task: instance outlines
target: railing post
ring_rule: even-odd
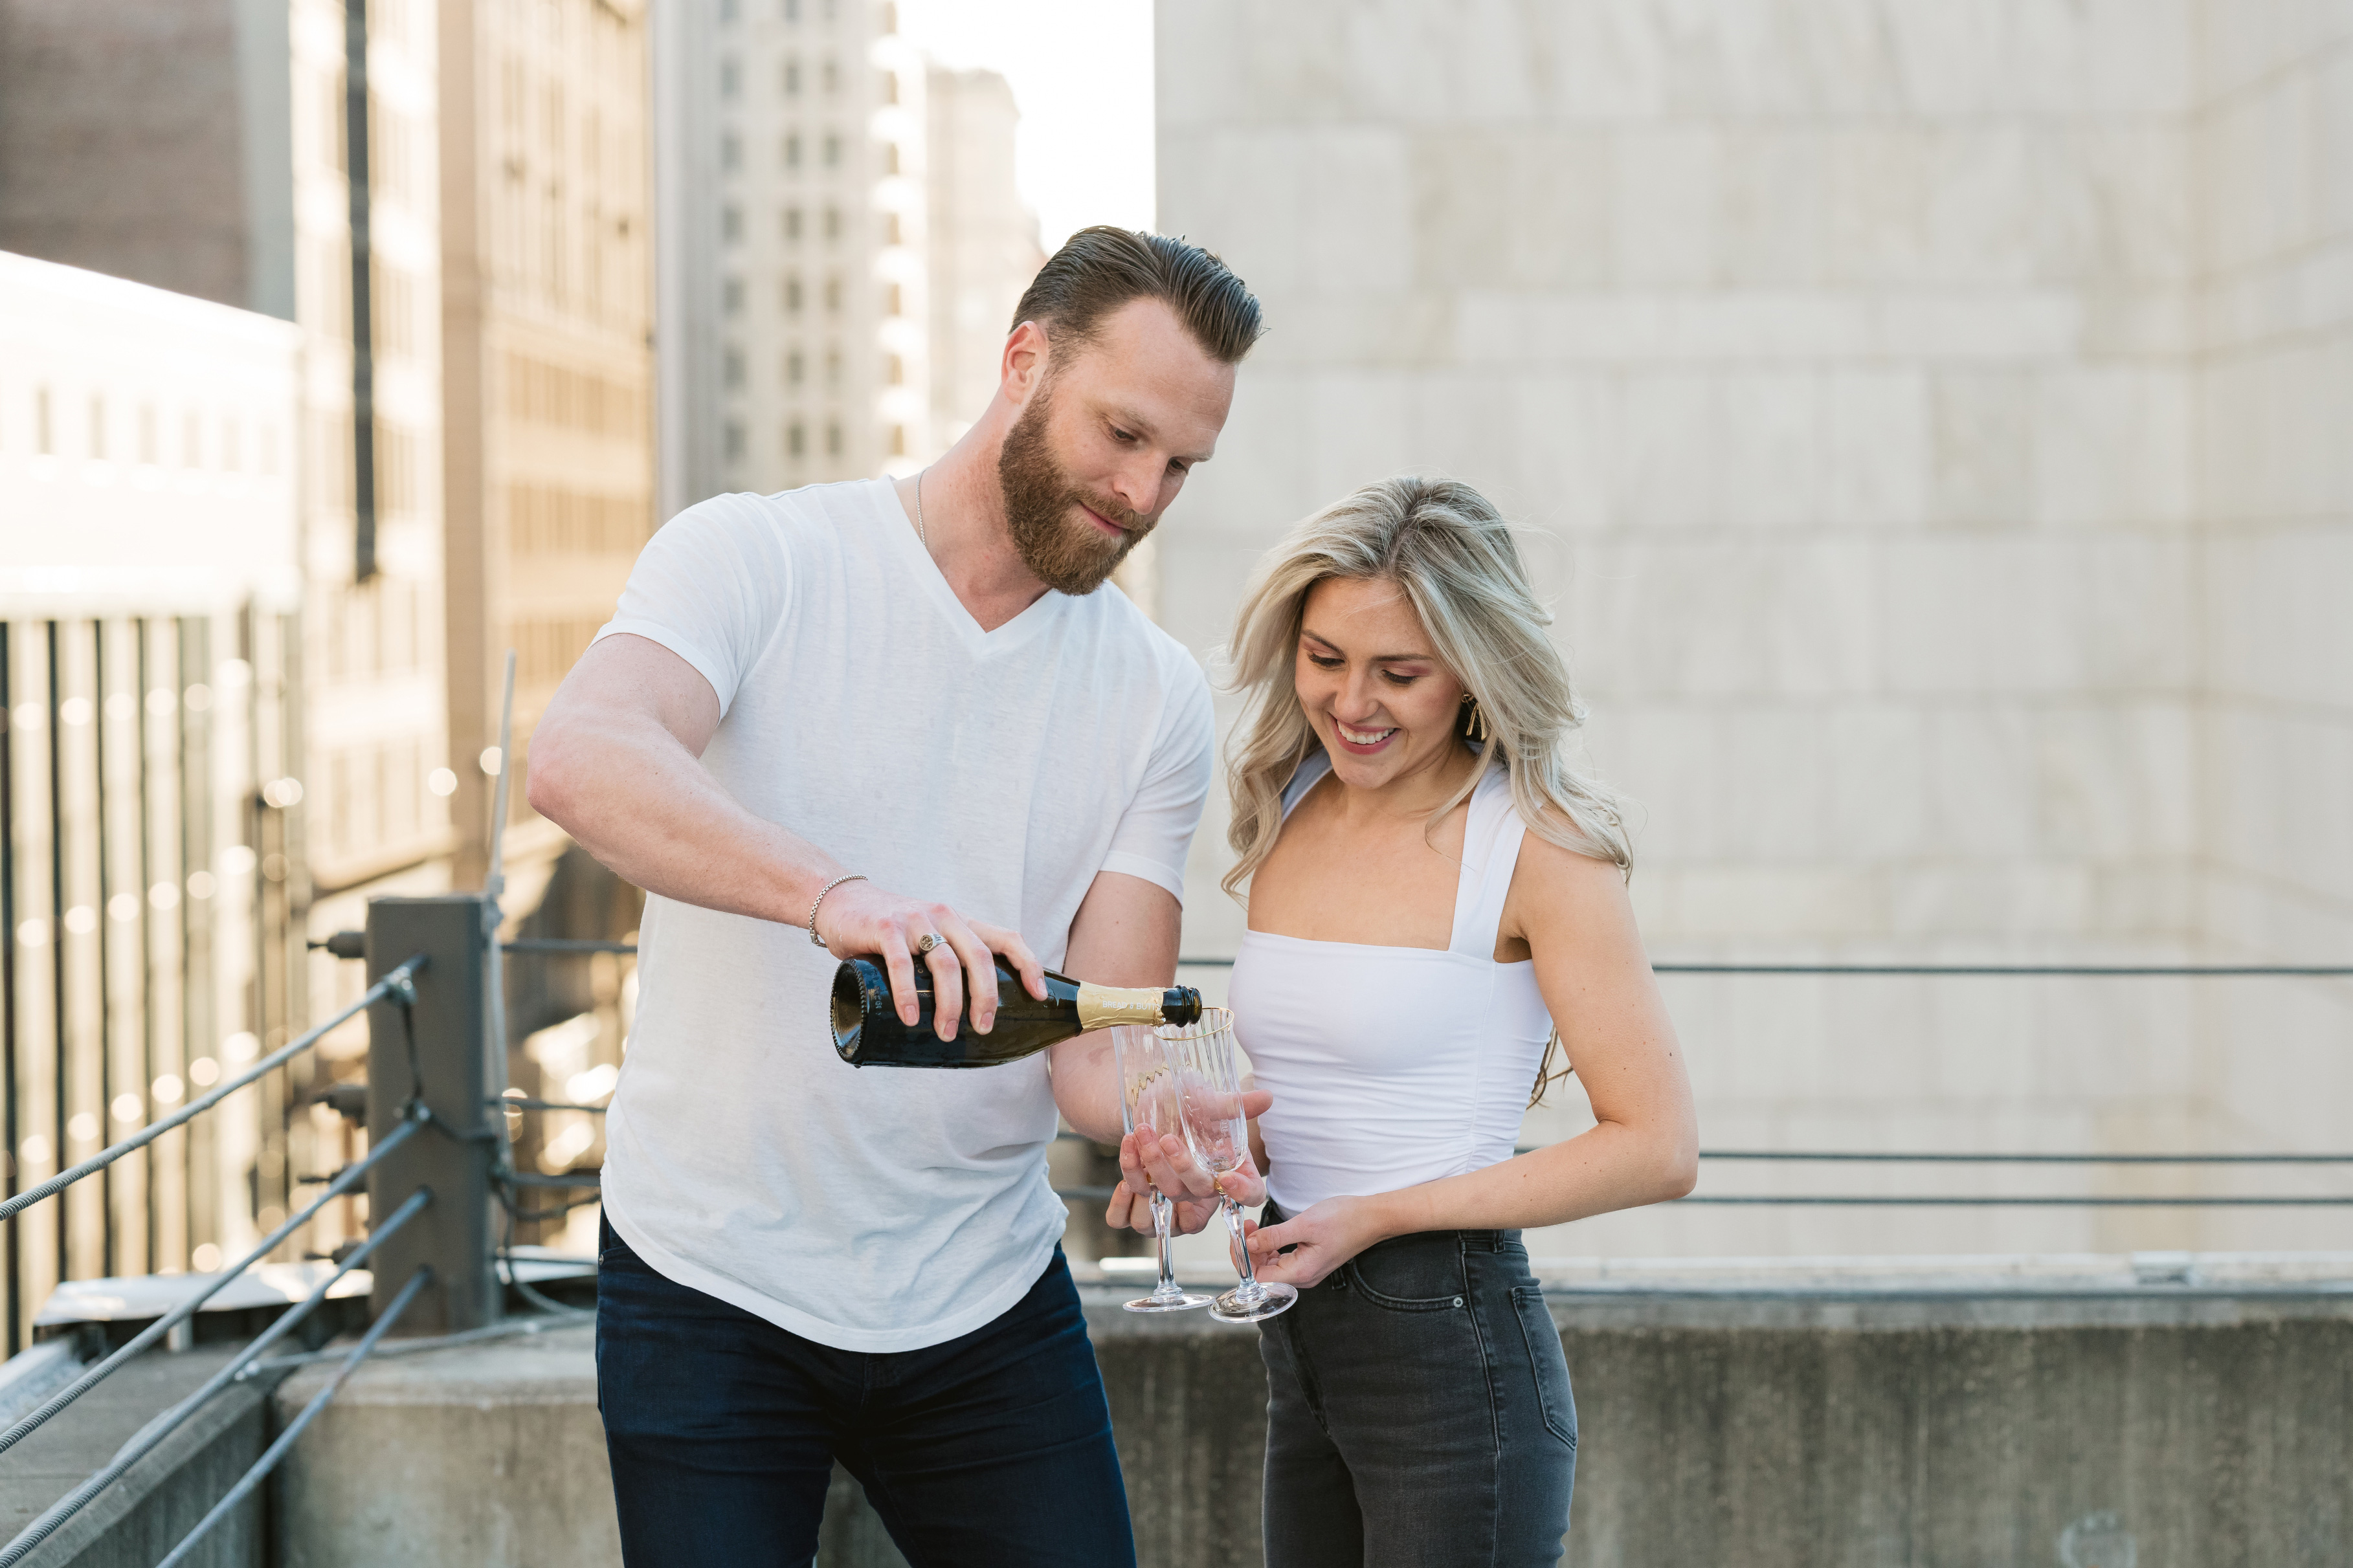
[[[373,1311],[380,1314],[422,1263],[431,1265],[432,1282],[400,1321],[406,1333],[440,1333],[485,1326],[500,1317],[501,1295],[493,1268],[492,1167],[505,1135],[503,1119],[489,1107],[494,1061],[503,1084],[505,1059],[487,1043],[484,898],[475,893],[378,898],[368,903],[365,957],[370,984],[417,953],[428,959],[417,977],[412,1018],[392,999],[370,1007],[367,1114],[371,1142],[394,1130],[419,1093],[434,1121],[368,1173],[370,1215],[389,1215],[421,1185],[433,1189],[433,1203],[373,1257]]]

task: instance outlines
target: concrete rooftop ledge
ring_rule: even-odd
[[[1925,1563],[2053,1561],[2048,1546],[2084,1520],[2114,1515],[2144,1562],[2335,1565],[2353,1559],[2352,1300],[2331,1291],[2353,1262],[2341,1254],[1856,1258],[1567,1260],[1544,1268],[1574,1380],[1582,1432],[1571,1560],[1651,1568],[1737,1563],[1744,1568],[1872,1568],[1891,1541],[1913,1541]],[[278,1509],[282,1568],[390,1568],[427,1562],[575,1568],[617,1565],[589,1327],[578,1325],[382,1360],[360,1369],[290,1458]],[[1256,1564],[1265,1385],[1256,1333],[1190,1313],[1145,1318],[1120,1310],[1149,1279],[1088,1267],[1081,1289],[1105,1379],[1145,1568],[1250,1568]],[[838,1472],[818,1568],[899,1568],[900,1561],[854,1482]],[[327,1365],[292,1375],[276,1394],[281,1421],[317,1388]]]
[[[2243,1321],[2286,1316],[2353,1316],[2353,1252],[2193,1252],[2127,1253],[1587,1258],[1531,1259],[1560,1324],[1869,1328],[1915,1328],[1940,1324],[2000,1326]],[[1117,1303],[1149,1289],[1153,1276],[1148,1259],[1072,1264],[1095,1334],[1185,1331],[1190,1314],[1149,1318],[1117,1311]],[[1227,1288],[1234,1275],[1179,1266],[1178,1279],[1191,1289]]]

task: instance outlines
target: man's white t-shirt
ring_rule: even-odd
[[[1207,793],[1214,742],[1208,689],[1197,663],[1113,587],[1076,598],[1050,591],[1008,624],[983,634],[918,541],[889,481],[869,480],[702,501],[662,527],[641,553],[604,637],[631,633],[668,647],[708,679],[723,713],[702,762],[737,803],[824,849],[877,886],[1018,931],[1048,968],[1060,966],[1074,915],[1098,871],[1132,874],[1182,896],[1182,869]],[[612,1226],[652,1268],[828,1347],[892,1352],[939,1343],[987,1323],[1023,1298],[1050,1260],[1067,1214],[1048,1183],[1046,1150],[1058,1127],[1044,1055],[980,1070],[852,1068],[832,1048],[827,1008],[836,962],[801,929],[649,896],[642,921],[636,1020],[609,1117],[602,1197]]]

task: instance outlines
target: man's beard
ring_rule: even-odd
[[[1103,497],[1091,495],[1071,482],[1050,451],[1047,428],[1051,403],[1048,389],[1042,388],[1004,440],[997,468],[1009,536],[1026,567],[1051,589],[1078,596],[1094,592],[1151,530],[1154,522]],[[1073,518],[1073,507],[1083,505],[1124,528],[1122,538],[1107,539],[1092,522]]]

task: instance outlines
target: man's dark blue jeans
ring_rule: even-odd
[[[986,1326],[936,1346],[899,1353],[852,1352],[820,1345],[653,1271],[606,1225],[601,1237],[596,1343],[599,1406],[605,1426],[628,1568],[804,1568],[812,1562],[834,1458],[856,1477],[912,1568],[1132,1568],[1135,1556],[1104,1393],[1074,1287],[1060,1250],[1022,1301]]]

